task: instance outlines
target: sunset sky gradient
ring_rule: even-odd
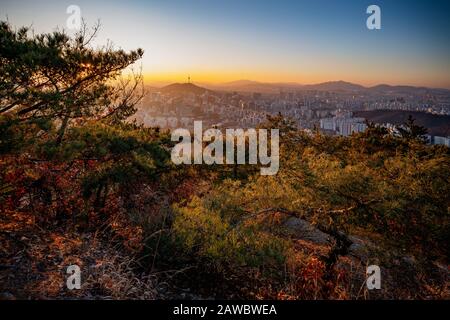
[[[231,1],[201,0],[179,1],[40,1],[0,0],[0,19],[8,19],[13,26],[31,25],[38,32],[50,32],[57,26],[64,28],[67,17],[66,8],[72,4],[79,5],[85,20],[91,25],[100,19],[102,27],[95,41],[97,45],[105,44],[109,38],[116,46],[128,50],[140,47],[145,50],[142,66],[146,82],[184,82],[189,74],[194,82],[223,82],[245,79],[267,82],[284,82],[313,83],[337,80],[343,80],[366,85],[373,85],[381,83],[415,85],[450,88],[450,18],[450,1],[365,1],[361,0],[347,1],[261,1],[251,0]],[[380,5],[382,13],[382,29],[374,31],[366,29],[366,8],[372,4]]]

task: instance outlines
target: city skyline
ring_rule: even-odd
[[[447,32],[450,28],[450,23],[446,17],[450,4],[439,0],[432,5],[418,1],[379,1],[371,2],[359,0],[342,3],[327,1],[308,3],[304,1],[288,1],[281,4],[273,1],[255,1],[224,3],[216,1],[201,1],[191,2],[131,1],[127,6],[117,1],[104,1],[90,2],[82,0],[75,3],[64,1],[45,1],[38,3],[27,1],[1,1],[0,18],[9,20],[16,28],[23,25],[32,26],[36,32],[51,32],[57,27],[64,30],[67,17],[66,8],[73,4],[80,6],[83,17],[90,26],[100,19],[101,27],[94,45],[105,45],[109,39],[114,39],[115,46],[127,50],[143,48],[142,69],[146,83],[161,83],[186,82],[188,73],[194,82],[215,84],[246,79],[265,83],[290,82],[301,84],[311,84],[341,80],[370,87],[379,84],[420,86],[450,89],[450,46],[447,40]],[[367,7],[372,4],[380,5],[382,26],[381,30],[368,30],[366,26]]]

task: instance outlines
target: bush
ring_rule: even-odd
[[[263,231],[258,225],[246,222],[231,224],[228,216],[222,216],[219,212],[211,210],[203,200],[195,197],[186,207],[174,206],[175,217],[173,225],[173,236],[175,241],[181,245],[186,254],[191,255],[200,260],[205,260],[217,270],[222,270],[235,267],[248,267],[257,268],[264,272],[279,274],[285,263],[289,247],[286,241]]]

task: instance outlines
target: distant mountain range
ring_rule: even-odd
[[[360,85],[348,82],[342,81],[329,81],[331,82],[326,82],[317,84],[307,85],[302,86],[302,89],[309,90],[330,91],[362,91],[368,89]]]
[[[386,93],[400,93],[405,94],[420,93],[450,94],[450,90],[437,88],[432,88],[397,85],[395,86],[384,84],[377,85],[372,87],[368,87],[344,81],[332,81],[321,83],[304,85],[296,83],[268,83],[246,80],[240,80],[221,84],[204,84],[205,87],[212,90],[220,90],[248,92],[277,93],[281,90],[313,90],[324,91],[347,92],[363,92]]]
[[[267,83],[248,80],[239,80],[230,82],[218,84],[208,84],[206,83],[197,85],[192,83],[175,83],[159,88],[149,87],[152,91],[157,90],[166,93],[187,93],[202,94],[206,92],[219,91],[253,92],[270,93],[278,93],[283,90],[287,91],[308,90],[328,91],[339,92],[371,93],[386,94],[392,93],[403,94],[450,94],[450,90],[437,88],[432,88],[408,86],[401,85],[395,86],[384,84],[377,85],[372,87],[368,87],[344,81],[332,81],[316,84],[303,85],[296,83]]]

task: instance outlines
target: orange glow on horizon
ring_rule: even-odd
[[[192,83],[218,84],[242,80],[246,80],[264,83],[293,83],[306,85],[307,84],[314,84],[332,81],[345,81],[369,87],[380,84],[399,85],[424,86],[423,79],[412,80],[392,77],[388,80],[381,82],[373,78],[365,78],[355,75],[353,77],[336,74],[332,76],[324,74],[307,74],[301,75],[297,74],[277,72],[272,73],[266,72],[248,71],[230,72],[232,71],[193,72],[186,71],[182,72],[166,72],[154,73],[144,72],[144,83],[151,85],[163,85],[173,83],[183,83],[188,81],[188,75]],[[434,81],[430,82],[425,86],[437,88],[450,88],[450,84],[445,83],[445,79],[429,79]]]
[[[371,84],[359,80],[350,81],[343,78],[330,78],[325,75],[318,74],[316,75],[307,74],[303,75],[279,72],[275,72],[241,71],[237,72],[225,71],[199,72],[192,72],[186,71],[184,72],[149,73],[144,73],[144,81],[146,84],[157,83],[180,83],[187,82],[188,76],[190,77],[190,81],[194,83],[202,83],[217,84],[242,80],[246,80],[264,83],[286,83],[311,84],[332,81],[343,80],[360,84]]]

